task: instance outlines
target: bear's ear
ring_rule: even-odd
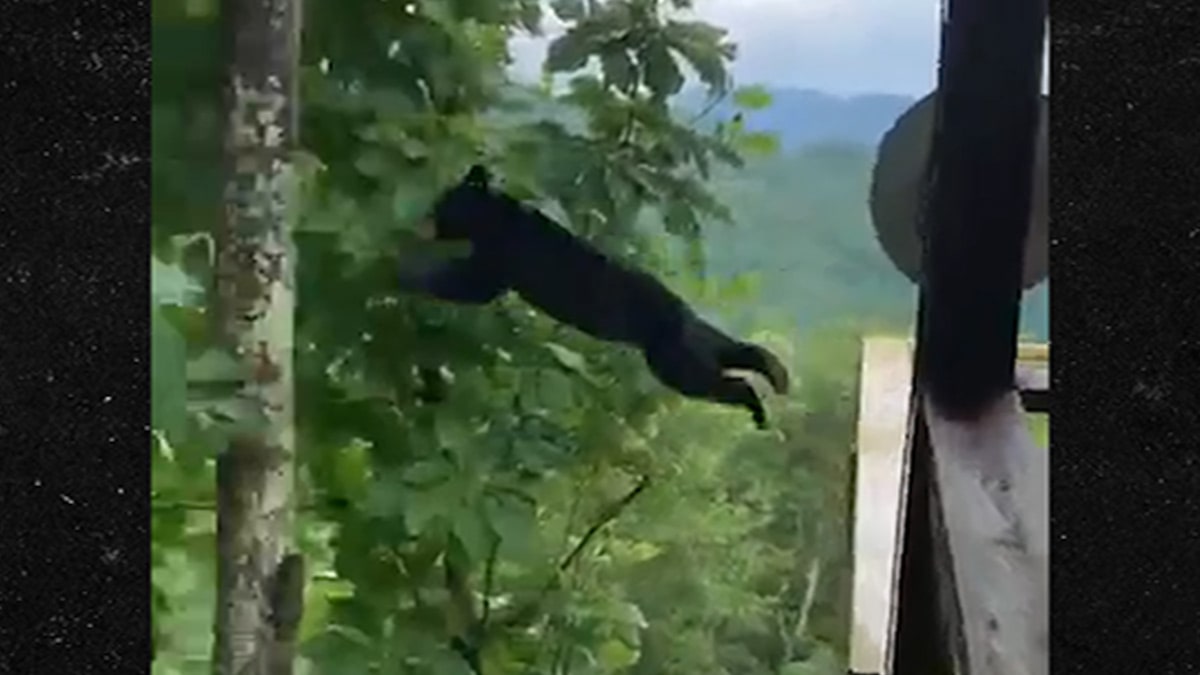
[[[469,185],[486,189],[490,186],[490,175],[486,168],[478,164],[474,164],[468,171],[462,180],[463,184]]]

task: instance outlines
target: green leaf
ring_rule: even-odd
[[[422,489],[406,488],[405,521],[410,530],[416,533],[423,533],[440,518],[447,524],[455,522],[458,512],[462,507],[461,492],[455,482],[451,481],[435,486]]]
[[[583,356],[577,352],[555,342],[546,342],[544,345],[561,365],[571,371],[586,375],[587,373],[587,363]]]
[[[484,501],[488,521],[493,531],[500,539],[500,552],[503,557],[529,561],[529,555],[536,550],[537,524],[535,505],[532,499],[521,499],[514,495],[504,492],[488,494]]]
[[[520,438],[513,441],[514,453],[519,460],[521,465],[533,471],[547,470],[564,464],[568,457],[564,449],[554,443],[541,439],[534,439]]]
[[[489,554],[494,540],[494,536],[483,516],[476,509],[460,509],[455,515],[452,532],[472,561],[484,560]]]
[[[368,148],[358,155],[354,163],[355,168],[365,176],[376,178],[385,178],[394,170],[393,163],[383,150],[376,148]]]
[[[374,657],[373,640],[363,632],[352,627],[334,624],[329,626],[323,632],[304,643],[301,650],[304,655],[334,672],[368,672],[372,669]]]
[[[203,297],[204,289],[190,277],[177,265],[166,264],[151,256],[151,295],[152,303],[158,305],[166,304],[187,306],[194,305]]]
[[[541,35],[542,6],[538,0],[517,0],[518,7],[517,14],[518,24],[527,32],[534,35]],[[492,57],[498,60],[506,55],[506,50],[497,50]],[[500,33],[501,44],[506,46],[507,38],[507,33]]]
[[[734,102],[738,107],[750,110],[757,110],[766,108],[770,106],[772,102],[772,97],[765,87],[757,85],[738,88],[733,95]]]
[[[436,414],[436,436],[441,447],[450,451],[456,455],[460,455],[466,449],[470,447],[476,436],[475,431],[467,420],[452,410],[441,407]]]
[[[616,672],[634,665],[638,660],[640,656],[639,650],[632,648],[620,640],[608,640],[599,646],[595,653],[596,658],[604,672]]]
[[[658,97],[664,99],[677,93],[683,88],[684,78],[672,54],[664,43],[656,41],[644,46],[638,54],[644,70],[645,82]]]
[[[392,193],[392,212],[401,228],[414,229],[419,223],[430,215],[437,195],[426,182],[414,177],[398,181]]]
[[[573,72],[584,67],[592,55],[591,46],[583,37],[581,33],[575,30],[571,30],[553,41],[548,47],[544,67],[548,72]]]
[[[467,662],[456,653],[446,650],[441,651],[431,654],[424,660],[428,662],[428,670],[422,672],[433,673],[437,675],[476,675]]]
[[[668,21],[663,31],[671,47],[678,52],[693,68],[701,79],[708,87],[711,94],[723,94],[727,89],[729,79],[725,63],[733,56],[733,48],[723,42],[727,31],[703,22],[695,21]]]
[[[640,629],[648,628],[649,624],[644,614],[639,606],[631,602],[617,603],[618,611],[615,616],[624,623],[634,626]]]
[[[606,83],[623,92],[629,92],[637,83],[637,68],[627,51],[621,46],[607,48],[601,55],[602,69]]]
[[[572,381],[561,371],[549,369],[537,370],[536,380],[536,400],[539,405],[548,410],[561,410],[575,405],[575,393]]]
[[[747,154],[762,156],[771,156],[775,155],[779,152],[780,146],[779,138],[776,134],[769,132],[748,132],[739,139],[739,144]]]
[[[194,348],[203,344],[208,340],[212,325],[204,306],[186,306],[170,304],[158,305],[157,310],[161,315],[177,332],[187,346]]]
[[[186,359],[186,346],[182,337],[164,317],[158,308],[153,308],[151,315],[151,426],[165,433],[169,440],[179,439],[185,431],[187,419]]]
[[[215,241],[212,235],[206,232],[174,235],[170,239],[170,245],[175,262],[189,277],[192,282],[198,282],[207,279],[215,263]],[[203,293],[203,283],[197,283],[201,288],[190,289],[198,296]]]
[[[577,21],[584,18],[586,14],[585,4],[583,0],[552,0],[550,4],[553,11],[558,18],[564,21]]]
[[[663,214],[665,227],[668,232],[678,235],[693,235],[698,233],[699,225],[692,207],[686,202],[681,199],[670,199]]]
[[[451,479],[453,475],[453,468],[445,459],[437,458],[435,459],[419,460],[406,467],[402,474],[404,483],[409,486],[419,488],[425,488],[444,483]]]
[[[335,455],[334,460],[333,486],[339,496],[355,501],[361,498],[369,488],[370,470],[370,457],[368,447],[364,442],[353,442],[340,449]]]
[[[368,484],[365,498],[362,503],[363,511],[368,515],[375,517],[388,519],[397,517],[404,513],[407,505],[407,489],[403,482],[396,479],[394,472],[389,472],[385,475],[376,477]]]

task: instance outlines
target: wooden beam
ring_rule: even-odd
[[[1016,375],[1016,380],[1022,404],[1027,411],[1033,413],[1049,413],[1051,394],[1048,387],[1048,373],[1043,370],[1025,370],[1018,368]]]
[[[1048,364],[1050,359],[1050,349],[1048,343],[1032,342],[1023,342],[1018,344],[1018,353],[1017,357],[1018,361],[1031,364]]]
[[[1015,381],[1021,397],[1021,401],[1027,412],[1048,413],[1050,400],[1049,355],[1049,348],[1048,344],[1023,343],[1018,346],[1018,353],[1015,371]]]
[[[1023,265],[1033,187],[1035,146],[1040,122],[1040,83],[1047,0],[947,0],[943,23],[935,131],[928,169],[929,203],[921,218],[925,241],[918,319],[917,379],[946,415],[963,420],[972,418],[1013,386]]]
[[[912,350],[910,339],[886,337],[871,337],[863,340],[857,436],[857,456],[853,530],[853,576],[849,671],[860,674],[885,672],[894,632],[899,529],[903,510],[906,467],[905,444],[911,417]]]
[[[942,570],[942,590],[957,599],[959,625],[951,629],[965,641],[965,672],[971,675],[1043,675],[1049,671],[1048,628],[1048,453],[1035,446],[1026,426],[1026,414],[1016,394],[1008,394],[987,409],[975,422],[954,421],[939,413],[927,397],[922,408],[932,450],[936,518],[940,525],[935,535],[943,540],[933,548],[942,555],[935,567]]]
[[[864,339],[860,382],[853,534],[854,557],[849,670],[851,674],[884,673],[925,675],[984,672],[968,670],[968,640],[958,579],[952,545],[969,546],[972,535],[959,519],[945,517],[947,510],[961,509],[963,489],[952,486],[943,497],[943,481],[961,482],[955,463],[936,465],[927,423],[914,421],[911,380],[914,340],[879,336]],[[1029,393],[1048,394],[1048,345],[1026,342],[1019,346],[1017,371],[1022,401]],[[1044,484],[1033,487],[1035,500],[1025,519],[1042,528],[1042,542],[1047,524],[1045,488],[1045,450],[1036,450],[1041,456],[1032,467]],[[944,438],[946,429],[969,429],[973,427],[939,418],[933,425],[942,439],[939,452],[993,452],[976,444],[950,451]],[[989,431],[1004,417],[986,413],[972,439],[1004,439]],[[1020,428],[1007,428],[1009,436],[1032,447],[1018,403]],[[1001,469],[1009,457],[1026,462],[1029,455],[1020,448],[1002,455]],[[1034,553],[1034,570],[1045,577],[1045,555]],[[965,584],[992,576],[988,572],[981,577],[966,577]],[[1013,395],[1005,399],[1011,407]]]

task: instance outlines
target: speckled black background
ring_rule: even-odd
[[[1200,395],[1200,112],[1200,3],[1176,0],[1152,2],[1055,0],[1051,4],[1052,391],[1052,660],[1055,673],[1200,673]]]
[[[148,405],[149,5],[138,0],[10,2],[0,3],[0,673],[142,673],[148,670]],[[1053,403],[1053,667],[1055,673],[1200,673],[1200,277],[1200,9],[1195,2],[1057,1],[1052,2]]]
[[[0,2],[0,674],[149,673],[148,249],[149,201],[149,2],[130,0],[103,2],[74,1]]]

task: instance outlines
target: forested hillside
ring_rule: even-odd
[[[758,277],[760,297],[756,309],[776,310],[793,316],[805,326],[847,319],[875,319],[886,325],[907,325],[914,313],[915,287],[892,266],[876,242],[866,203],[874,152],[872,147],[847,141],[810,145],[770,158],[755,160],[739,172],[728,172],[715,182],[714,191],[733,210],[735,225],[713,225],[706,234],[710,271],[723,277],[751,271]],[[1026,295],[1022,315],[1022,332],[1039,341],[1048,339],[1048,292],[1045,283]]]

